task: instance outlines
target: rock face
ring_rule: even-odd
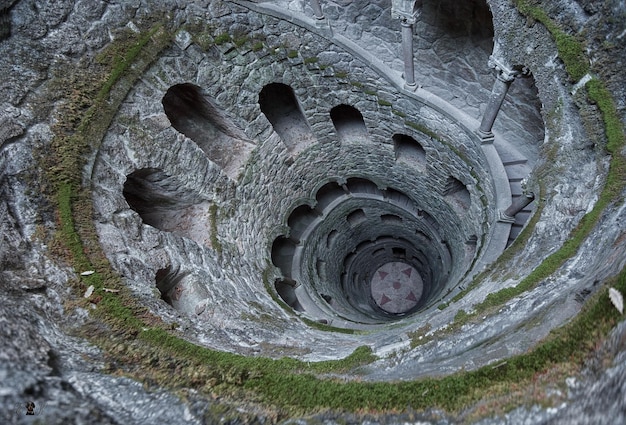
[[[172,40],[121,95],[113,91],[106,100],[121,99],[99,140],[90,140],[90,153],[75,153],[83,185],[93,205],[93,215],[81,214],[99,237],[98,246],[85,245],[85,251],[101,250],[136,302],[192,343],[227,352],[278,358],[287,355],[309,362],[344,358],[363,344],[371,348],[379,360],[359,370],[358,381],[398,381],[476,369],[528,351],[552,330],[578,315],[585,299],[626,266],[626,211],[622,200],[607,204],[594,228],[562,266],[536,286],[501,305],[499,310],[417,347],[411,337],[427,324],[431,334],[450,326],[460,313],[472,312],[489,294],[518,284],[569,239],[572,231],[599,200],[609,169],[604,126],[598,107],[585,101],[584,88],[569,78],[552,37],[544,25],[524,16],[507,0],[421,1],[412,29],[416,87],[405,86],[401,26],[388,1],[323,2],[324,19],[315,19],[309,2],[179,1],[96,3],[86,1],[45,3],[23,0],[0,3],[0,74],[6,76],[0,88],[0,283],[5,294],[0,311],[0,398],[2,423],[20,423],[30,400],[45,423],[155,423],[205,423],[222,419],[227,412],[204,394],[191,391],[183,398],[164,389],[147,390],[138,382],[111,374],[111,357],[84,339],[83,326],[98,320],[75,299],[88,289],[81,271],[70,266],[45,164],[59,170],[65,163],[55,143],[67,118],[84,113],[88,100],[79,98],[83,86],[104,82],[91,80],[114,49],[133,50],[123,42],[159,21]],[[558,408],[520,407],[506,414],[507,423],[623,423],[625,370],[624,322],[617,326],[582,375],[569,378]],[[620,2],[582,2],[551,0],[540,6],[565,33],[584,38],[596,73],[613,94],[621,122],[626,122],[623,61],[626,51],[623,23],[626,12]],[[528,224],[521,247],[465,295],[474,278],[497,259]],[[510,220],[501,214],[518,198],[532,192],[537,199]],[[420,415],[420,422],[445,423],[454,419],[435,411]],[[416,421],[416,415],[382,415],[370,421]],[[363,418],[330,414],[317,420],[361,422]],[[251,409],[246,420],[264,422],[272,419]],[[478,423],[501,423],[502,418],[489,417]],[[482,133],[490,114],[497,116]]]

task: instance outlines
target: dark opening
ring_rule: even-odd
[[[265,86],[259,94],[259,105],[261,110],[272,125],[277,134],[281,137],[288,150],[295,150],[301,142],[311,140],[313,136],[309,125],[292,88],[287,85],[280,83],[272,83]]]
[[[384,214],[382,215],[381,216],[381,220],[383,223],[392,224],[401,224],[402,222],[402,218],[394,214]]]
[[[155,276],[155,280],[156,286],[160,293],[162,298],[167,304],[172,305],[172,296],[176,295],[171,293],[177,285],[186,275],[186,273],[181,273],[178,268],[173,268],[170,264],[166,267],[158,270]]]
[[[210,203],[195,191],[186,186],[178,179],[168,175],[159,169],[151,168],[143,168],[128,175],[123,188],[123,194],[129,206],[140,215],[144,223],[163,231],[172,232],[189,238],[203,245],[209,245],[208,236],[211,232],[208,220],[189,220],[192,216],[202,217],[206,216]]]
[[[274,284],[276,290],[278,294],[285,303],[293,309],[297,311],[305,311],[299,302],[295,293],[295,287],[296,283],[292,280],[288,279],[277,279]]]
[[[327,241],[327,248],[332,248],[334,242],[338,236],[338,232],[337,230],[333,230],[328,234]]]
[[[293,210],[288,219],[288,225],[290,229],[290,235],[292,239],[299,241],[302,235],[311,224],[315,221],[318,216],[318,214],[307,205],[301,205]]]
[[[166,93],[162,100],[164,110],[174,128],[192,140],[199,146],[209,159],[224,169],[231,176],[244,162],[253,146],[242,131],[238,128],[203,90],[194,84],[186,83],[172,86]]]
[[[396,160],[404,162],[410,165],[414,165],[418,167],[424,167],[426,162],[426,153],[422,146],[413,138],[407,135],[401,134],[395,134],[393,137],[394,146],[395,150]]]
[[[361,141],[367,136],[367,129],[362,114],[355,108],[349,105],[341,104],[331,109],[330,114],[334,126],[341,139],[348,141],[352,140]]]
[[[355,193],[376,194],[381,195],[382,191],[378,188],[376,184],[370,180],[361,178],[347,178],[346,186],[351,193]]]
[[[346,195],[346,193],[340,185],[334,182],[326,184],[319,189],[316,194],[317,207],[319,210],[323,210],[327,207],[333,202],[337,199],[341,197]]]
[[[459,180],[453,177],[448,177],[444,191],[444,195],[449,199],[453,200],[458,205],[465,209],[469,208],[471,201],[471,197],[469,192],[464,184]]]
[[[272,246],[272,250],[271,255],[272,259],[272,263],[280,269],[284,276],[291,277],[292,273],[292,262],[296,246],[293,241],[282,236],[276,238]]]
[[[365,213],[362,209],[358,209],[348,214],[347,219],[348,223],[352,226],[354,226],[367,220]]]

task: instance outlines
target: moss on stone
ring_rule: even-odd
[[[247,35],[243,35],[233,39],[233,43],[234,43],[236,47],[241,47],[249,41],[249,39]]]
[[[264,45],[262,41],[256,41],[252,46],[252,51],[257,52],[263,49],[264,47]]]
[[[231,41],[231,36],[227,33],[222,33],[215,36],[214,41],[215,44],[218,45],[222,45],[226,43]]]
[[[411,349],[413,349],[420,345],[422,345],[428,342],[432,339],[429,335],[430,330],[431,332],[432,326],[429,322],[414,331],[408,332],[407,335],[410,339],[410,345]]]
[[[425,126],[421,124],[409,120],[405,120],[404,124],[422,133],[427,135],[432,138],[441,141],[441,138],[434,132]]]
[[[559,57],[563,60],[567,72],[573,81],[579,81],[589,70],[589,62],[584,52],[584,46],[576,37],[566,33],[547,14],[540,6],[531,0],[514,0],[514,3],[518,10],[524,15],[542,23],[552,35],[557,46]]]

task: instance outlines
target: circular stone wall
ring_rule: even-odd
[[[359,329],[384,327],[391,322],[411,323],[415,315],[436,311],[436,307],[463,288],[482,267],[496,259],[513,237],[512,229],[526,221],[513,222],[499,219],[520,189],[520,180],[528,175],[526,160],[505,140],[485,144],[475,132],[479,124],[452,105],[424,90],[408,91],[366,59],[365,53],[343,44],[341,38],[330,39],[310,28],[293,25],[276,17],[232,5],[233,12],[217,22],[225,28],[242,20],[253,22],[247,30],[249,42],[239,46],[216,39],[207,47],[195,41],[204,34],[180,32],[176,42],[152,65],[134,87],[99,150],[92,177],[99,228],[112,263],[128,279],[136,294],[145,297],[154,292],[155,283],[168,306],[191,315],[199,335],[212,331],[215,316],[245,329],[253,316],[271,310],[279,327],[287,326],[289,314],[336,327]],[[393,307],[375,297],[370,284],[381,266],[401,261],[421,278],[421,290],[406,293],[407,308]],[[256,40],[281,40],[302,46],[302,58],[288,49],[252,49]],[[257,332],[243,337],[252,345],[265,338]],[[158,315],[172,315],[161,303],[153,306]],[[287,32],[299,36],[306,44],[284,36]],[[314,330],[295,331],[318,338]],[[480,56],[481,48],[469,54]]]
[[[511,0],[322,1],[324,18],[316,19],[308,1],[147,1],[117,2],[8,0],[0,3],[1,88],[0,105],[0,279],[4,290],[0,409],[1,423],[14,423],[25,401],[35,401],[42,421],[127,422],[150,410],[169,423],[214,422],[238,415],[249,403],[224,410],[214,396],[252,391],[255,401],[285,396],[297,411],[311,413],[336,406],[361,412],[411,407],[410,412],[372,421],[415,421],[413,409],[447,406],[462,416],[448,419],[435,412],[438,422],[466,421],[493,405],[512,381],[522,393],[506,394],[524,405],[554,403],[550,409],[520,407],[507,416],[511,422],[545,423],[559,416],[564,424],[621,418],[626,367],[622,321],[604,346],[596,338],[600,327],[623,319],[609,302],[607,284],[624,292],[623,280],[611,279],[626,266],[624,189],[618,173],[623,162],[622,128],[612,114],[611,95],[624,122],[623,69],[615,61],[625,56],[621,2],[546,0],[528,8]],[[583,311],[584,332],[561,332],[542,343],[553,328],[572,321],[592,294],[592,307]],[[402,48],[412,34],[416,86],[408,84]],[[574,374],[589,347],[596,347],[591,374]],[[342,368],[371,354],[376,360],[351,372]],[[452,375],[441,381],[419,381],[418,377]],[[271,422],[283,413],[272,412],[259,421]],[[392,8],[408,7],[402,20]],[[590,310],[600,315],[590,323]]]
[[[295,357],[317,360],[346,356],[363,343],[383,353],[391,347],[409,347],[412,332],[423,326],[443,328],[462,310],[514,281],[488,281],[477,291],[457,302],[478,273],[495,261],[529,220],[534,203],[510,217],[504,212],[531,191],[539,192],[539,180],[533,175],[543,123],[537,113],[540,104],[533,78],[513,82],[510,95],[518,93],[522,102],[505,102],[491,140],[478,131],[493,88],[504,82],[489,70],[484,35],[466,36],[431,16],[428,24],[440,40],[437,49],[452,43],[445,63],[428,63],[424,77],[434,88],[407,90],[396,62],[374,57],[360,44],[348,41],[349,26],[332,34],[309,20],[262,4],[228,5],[209,27],[194,17],[136,83],[119,110],[95,158],[91,177],[98,232],[113,267],[123,276],[137,298],[160,318],[186,323],[186,337],[217,349],[261,355],[277,355],[287,347]],[[527,319],[529,309],[500,326],[489,326],[455,339],[451,350],[432,349],[421,353],[422,367],[414,371],[408,354],[404,365],[413,375],[435,373],[442,361],[459,365],[454,352],[470,346],[482,346],[473,366],[486,363],[499,356],[478,342],[504,334]],[[389,263],[404,263],[421,278],[421,295],[406,293],[407,307],[393,308],[371,288],[379,269]],[[527,264],[520,276],[538,265],[539,259],[529,247],[518,258]],[[552,244],[553,233],[534,232],[529,246]],[[551,203],[546,211],[567,229],[575,222],[558,214]],[[542,76],[538,86],[552,80],[534,57],[532,71]],[[580,202],[591,195],[581,186],[568,186]],[[545,103],[553,106],[555,93],[544,87]],[[516,114],[524,119],[523,129],[509,121]],[[496,128],[503,125],[512,131],[505,138]],[[244,33],[237,41],[219,34]],[[450,79],[446,98],[437,95]],[[473,62],[477,73],[463,72]],[[592,162],[579,169],[592,172]]]

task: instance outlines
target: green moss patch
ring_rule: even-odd
[[[523,15],[540,22],[548,29],[554,38],[560,57],[564,63],[567,72],[574,82],[580,80],[589,70],[589,62],[584,52],[584,47],[581,41],[573,35],[568,34],[550,18],[540,6],[539,2],[535,0],[512,0],[517,8]]]

